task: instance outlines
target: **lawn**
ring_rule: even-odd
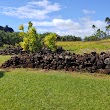
[[[98,53],[103,51],[107,52],[110,51],[110,39],[106,40],[105,40],[90,42],[83,42],[79,41],[73,42],[74,41],[70,42],[72,41],[68,42],[70,41],[64,42],[57,42],[58,47],[59,46],[61,46],[66,50],[68,50],[73,52],[82,54],[86,52],[88,53],[89,52],[94,51],[98,52]]]
[[[51,71],[32,69],[24,69],[20,68],[22,69],[1,69],[0,72],[0,110],[110,110],[110,78],[108,75],[86,74],[76,73],[72,72],[58,71]],[[0,59],[5,59],[6,56],[0,56]]]
[[[0,55],[0,65],[11,58],[11,56],[9,55],[3,55],[5,56]]]

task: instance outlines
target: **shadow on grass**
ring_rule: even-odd
[[[2,78],[3,77],[5,72],[4,71],[0,71],[0,78]]]

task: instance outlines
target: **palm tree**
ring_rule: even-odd
[[[94,33],[95,35],[95,31],[96,27],[93,23],[92,28],[94,29]]]
[[[110,25],[109,25],[105,27],[106,29],[106,33],[107,31],[109,36]]]
[[[110,24],[110,18],[108,17],[106,17],[105,22],[108,24]]]
[[[110,18],[108,17],[106,17],[105,21],[107,24],[106,28],[105,26],[106,30],[107,32],[108,30],[108,34],[109,36],[110,24]]]

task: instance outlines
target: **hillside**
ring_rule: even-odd
[[[99,53],[104,51],[105,52],[109,52],[110,50],[110,39],[106,39],[106,40],[95,41],[87,42],[78,41],[72,42],[74,41],[70,42],[69,41],[65,42],[57,42],[57,45],[60,46],[61,46],[66,50],[73,52],[82,54],[85,53],[89,53],[93,51],[95,51]]]
[[[7,24],[5,27],[1,26],[0,27],[1,32],[2,31],[9,32],[14,32],[14,31],[10,26],[9,28]]]

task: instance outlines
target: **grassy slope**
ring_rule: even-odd
[[[105,51],[110,51],[110,39],[106,40],[105,40],[93,42],[79,42],[81,41],[77,42],[58,42],[57,44],[58,46],[62,46],[64,49],[75,52],[76,53],[81,53],[94,51],[98,52]]]

